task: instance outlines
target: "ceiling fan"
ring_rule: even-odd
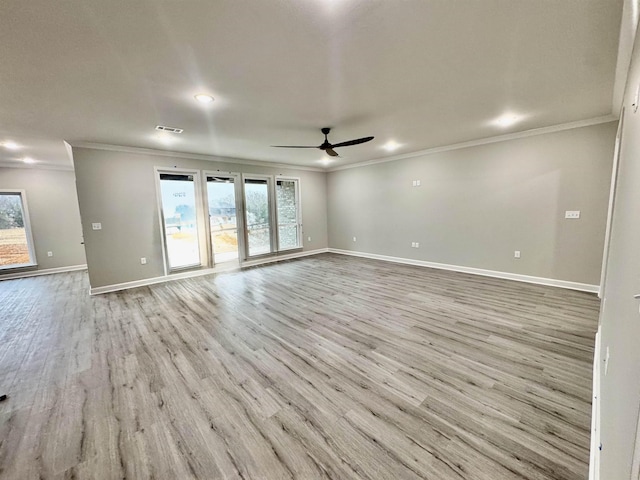
[[[324,141],[321,145],[317,146],[300,146],[278,145],[272,147],[285,148],[316,148],[324,151],[330,156],[334,157],[339,156],[337,152],[333,149],[335,148],[355,145],[368,142],[373,140],[373,136],[356,139],[338,143],[336,144],[332,144],[328,141],[327,137],[331,129],[332,128],[326,127],[321,129],[321,130],[325,137]]]

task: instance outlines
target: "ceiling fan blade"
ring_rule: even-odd
[[[343,142],[335,144],[332,145],[332,148],[348,146],[355,145],[368,142],[374,139],[374,137],[370,136]]]
[[[290,146],[276,145],[272,145],[272,147],[281,148],[320,148],[316,146]]]
[[[328,155],[331,156],[336,157],[340,155],[331,148],[328,148],[325,150]]]

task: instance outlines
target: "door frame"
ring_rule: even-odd
[[[272,255],[277,252],[277,230],[275,208],[275,199],[274,175],[260,174],[243,173],[242,178],[243,219],[245,227],[243,232],[244,236],[245,249],[244,254],[244,260],[251,260]],[[245,180],[267,180],[268,212],[270,233],[269,237],[270,243],[270,251],[266,253],[251,256],[249,253],[248,224],[246,217],[247,213],[245,202]]]
[[[207,252],[209,260],[209,266],[215,267],[215,253],[213,250],[213,238],[211,234],[211,230],[208,199],[208,195],[207,176],[216,176],[229,177],[234,179],[234,191],[235,199],[238,248],[238,259],[240,266],[244,259],[245,246],[244,209],[243,182],[241,173],[235,172],[230,172],[218,170],[203,170],[203,199],[205,223],[207,242]]]
[[[208,251],[206,247],[205,225],[203,216],[201,211],[203,205],[202,184],[200,176],[200,170],[174,167],[162,167],[154,166],[154,171],[156,187],[156,195],[162,242],[161,241],[165,276],[174,273],[179,273],[188,270],[206,267],[209,263]],[[194,186],[196,213],[196,223],[198,231],[198,244],[200,255],[200,264],[174,268],[170,267],[168,255],[168,248],[166,244],[166,234],[164,221],[165,217],[162,201],[160,177],[163,173],[167,174],[186,175],[192,175]]]
[[[274,181],[274,190],[276,197],[275,210],[276,248],[277,252],[294,250],[298,250],[304,247],[303,229],[302,218],[302,200],[300,192],[301,192],[301,181],[300,177],[283,175],[276,175]],[[295,181],[296,189],[295,195],[296,195],[297,208],[296,217],[298,237],[298,246],[283,249],[280,249],[279,240],[277,209],[277,183],[279,180],[288,181]]]

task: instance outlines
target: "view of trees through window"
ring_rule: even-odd
[[[30,257],[27,233],[26,233],[21,194],[12,193],[4,193],[0,192],[0,267],[29,264],[32,263]]]
[[[271,252],[271,245],[270,241],[271,231],[269,216],[268,184],[267,180],[260,180],[246,179],[244,187],[245,193],[245,202],[249,256],[264,254]]]

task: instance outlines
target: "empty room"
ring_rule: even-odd
[[[2,0],[0,10],[0,479],[221,479],[640,480],[640,238],[640,37],[637,33],[640,0],[230,0],[198,1]]]

